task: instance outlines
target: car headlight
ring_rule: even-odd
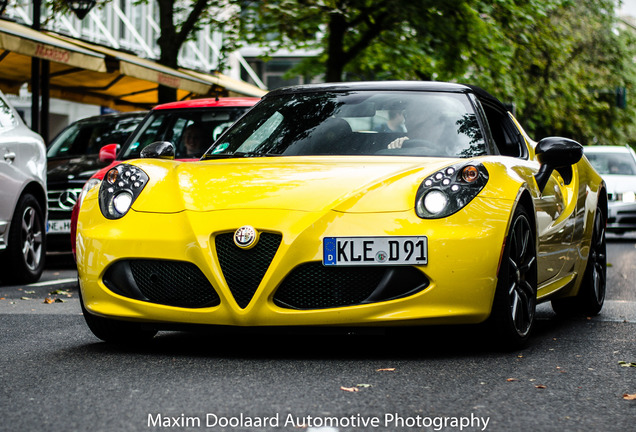
[[[141,169],[135,166],[127,164],[120,164],[107,172],[101,184],[99,194],[99,204],[102,214],[108,219],[118,219],[124,216],[128,211],[147,183],[149,179],[148,175]]]
[[[479,163],[463,163],[447,167],[424,179],[416,194],[415,209],[417,216],[426,219],[435,219],[449,216],[458,211],[470,202],[486,185],[489,175],[485,167]]]
[[[630,191],[626,192],[623,192],[622,194],[621,201],[625,203],[632,203],[636,201],[636,195],[634,192]]]
[[[95,187],[100,185],[101,182],[102,181],[96,178],[91,178],[84,184],[77,202],[78,207],[81,207],[82,204],[84,199],[90,190],[91,190]]]

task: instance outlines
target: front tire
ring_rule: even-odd
[[[80,302],[82,313],[87,324],[92,333],[98,338],[105,342],[122,345],[132,345],[146,342],[152,339],[157,333],[156,329],[147,328],[143,325],[139,323],[115,320],[93,315],[85,308],[80,287]]]
[[[496,342],[499,347],[505,349],[518,349],[526,344],[534,327],[537,298],[537,256],[534,231],[530,222],[528,211],[521,205],[515,213],[509,232],[507,236],[498,276],[498,281],[490,319],[490,327],[496,338]]]
[[[30,194],[26,194],[19,199],[14,214],[9,233],[5,273],[4,279],[9,283],[24,284],[38,282],[45,267],[46,241],[43,211],[35,197]]]
[[[553,309],[558,315],[565,316],[573,316],[577,315],[590,316],[597,315],[603,307],[606,293],[606,228],[604,215],[599,207],[597,207],[595,216],[588,260],[582,282],[577,295],[573,297],[569,297],[552,300],[551,304]]]

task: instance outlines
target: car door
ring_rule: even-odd
[[[539,196],[535,200],[535,206],[537,218],[538,256],[538,280],[539,284],[555,279],[559,279],[565,275],[570,267],[574,252],[574,246],[573,237],[576,224],[576,215],[578,191],[577,181],[578,177],[574,175],[572,179],[565,177],[558,170],[554,170],[547,184]]]
[[[11,132],[18,124],[13,111],[5,101],[0,97],[0,186],[0,226],[0,238],[6,238],[6,231],[13,214],[16,203],[21,192],[24,178],[20,167],[19,144]],[[0,247],[6,246],[0,240]]]
[[[576,172],[564,170],[559,171],[554,170],[545,188],[534,200],[537,221],[538,267],[538,284],[544,283],[563,274],[566,265],[571,259],[573,251],[572,240],[575,226],[578,189]],[[539,170],[539,163],[531,160],[525,134],[512,115],[498,106],[486,101],[482,101],[483,108],[489,125],[493,140],[500,154],[528,161],[530,168]]]

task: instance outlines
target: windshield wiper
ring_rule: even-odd
[[[266,153],[253,151],[251,152],[242,152],[226,153],[212,154],[204,155],[203,160],[219,159],[236,158],[264,157],[270,157],[281,156],[278,154]]]

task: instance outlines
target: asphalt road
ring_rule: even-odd
[[[493,431],[632,431],[636,422],[636,400],[626,400],[624,395],[636,395],[636,236],[610,240],[608,251],[608,295],[605,308],[599,317],[568,320],[557,319],[548,305],[539,306],[539,324],[528,349],[510,353],[492,351],[473,328],[429,328],[408,332],[340,334],[308,333],[161,333],[149,346],[126,349],[111,347],[98,341],[87,328],[80,313],[73,265],[65,261],[52,261],[40,283],[22,287],[0,286],[0,431],[143,431],[147,430],[308,431],[486,430]]]

